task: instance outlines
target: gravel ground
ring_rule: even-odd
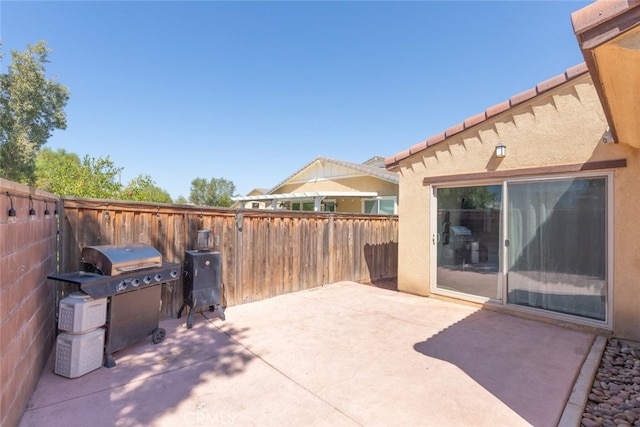
[[[624,426],[640,427],[640,343],[610,338],[601,359],[583,415],[581,425],[585,427],[596,427],[605,426],[609,427]]]

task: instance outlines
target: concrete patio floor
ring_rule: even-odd
[[[162,320],[161,326],[167,330],[167,339],[155,346],[148,338],[115,354],[117,366],[111,369],[101,368],[74,380],[53,374],[54,354],[49,360],[19,426],[195,426],[200,425],[313,426],[551,426],[579,423],[580,418],[561,418],[576,383],[597,338],[592,334],[454,303],[410,295],[350,282],[342,282],[226,309],[226,322],[219,319],[217,311],[196,315],[193,329],[185,329],[186,318]]]

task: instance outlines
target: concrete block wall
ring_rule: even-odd
[[[55,336],[55,286],[46,276],[56,272],[57,220],[54,214],[57,199],[55,195],[39,191],[0,178],[0,427],[12,427],[18,424],[43,369],[52,352]],[[11,222],[8,213],[12,203],[16,213],[16,222]],[[35,217],[28,216],[31,206],[36,211]],[[45,208],[51,212],[49,218],[45,217]]]

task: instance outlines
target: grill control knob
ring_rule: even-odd
[[[127,284],[123,281],[121,281],[121,282],[117,284],[115,290],[117,291],[115,292],[120,292],[124,291],[127,287]]]
[[[134,287],[138,287],[140,283],[140,280],[137,278],[134,279],[133,278],[131,282]]]
[[[162,279],[162,275],[159,273],[157,273],[154,277],[155,281],[160,281]]]
[[[177,270],[171,270],[170,275],[173,279],[174,278],[178,277],[179,274]]]
[[[150,276],[145,276],[143,280],[145,284],[150,284],[152,279],[151,278]]]

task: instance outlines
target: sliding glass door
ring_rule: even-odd
[[[501,299],[499,271],[501,196],[501,185],[496,185],[441,188],[436,190],[437,204],[437,233],[434,239],[437,249],[436,286],[439,290],[466,294],[491,299]]]
[[[438,186],[433,191],[435,211],[431,217],[433,257],[432,292],[461,297],[471,300],[491,300],[498,303],[541,310],[603,322],[607,321],[608,288],[609,230],[608,213],[610,176],[584,176],[579,177],[509,180],[492,185]]]
[[[587,178],[521,183],[508,183],[508,286],[507,303],[537,308],[604,321],[606,313],[607,269],[607,247],[606,178]]]

